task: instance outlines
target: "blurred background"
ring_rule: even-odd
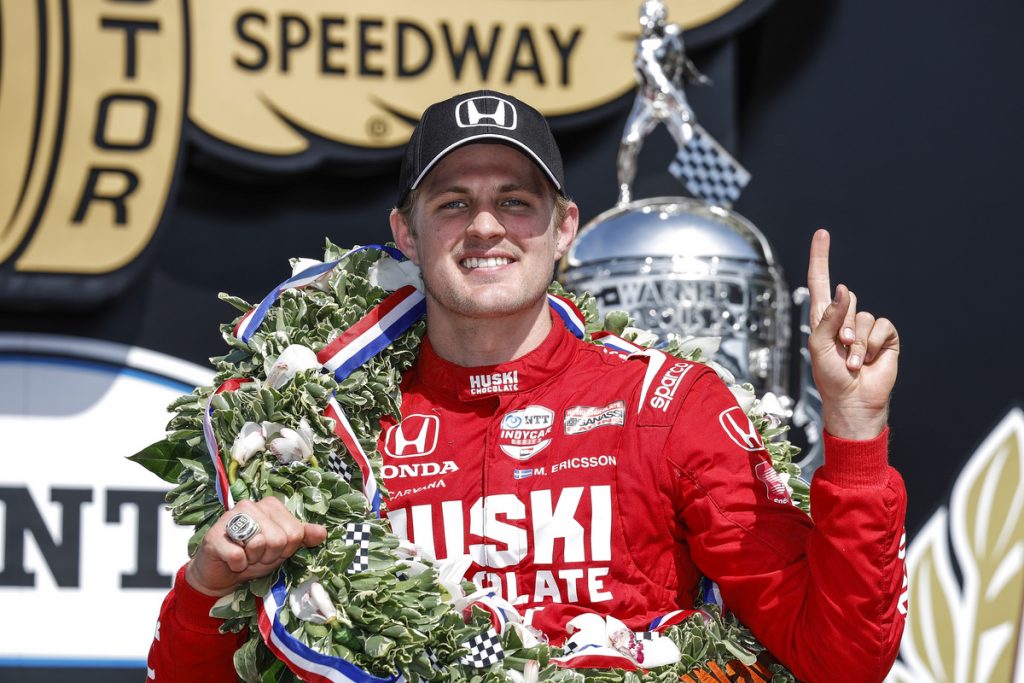
[[[141,681],[160,601],[183,558],[188,532],[174,528],[160,507],[165,485],[123,458],[162,436],[167,402],[210,378],[206,359],[224,351],[218,327],[236,314],[215,296],[222,290],[255,302],[290,274],[289,256],[321,257],[325,236],[342,245],[384,241],[402,146],[424,106],[454,93],[488,86],[517,95],[549,114],[564,156],[567,187],[587,221],[616,203],[616,152],[635,89],[632,67],[639,3],[633,0],[332,1],[0,0],[0,620],[0,681]],[[878,3],[746,0],[668,2],[669,20],[684,24],[689,54],[715,85],[686,89],[699,121],[754,177],[735,208],[765,233],[792,288],[804,284],[809,239],[818,226],[832,231],[832,278],[856,291],[862,307],[896,322],[902,341],[900,376],[891,407],[892,459],[909,489],[910,626],[893,680],[1024,681],[1020,620],[1024,585],[1022,372],[1014,359],[1024,331],[1024,310],[1014,289],[1024,245],[1017,207],[1024,111],[1020,80],[1024,5],[1010,1]],[[685,195],[667,169],[676,149],[671,137],[659,127],[640,154],[635,197]]]

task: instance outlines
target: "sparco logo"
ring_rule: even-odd
[[[514,391],[518,390],[518,371],[509,371],[511,372],[485,374],[483,375],[473,375],[469,377],[470,391],[471,395],[478,395],[492,393],[500,393]]]
[[[739,406],[734,406],[720,413],[719,420],[724,430],[731,440],[744,450],[751,451],[756,451],[764,448],[762,441],[754,425]]]
[[[439,418],[434,415],[413,414],[405,417],[400,423],[388,429],[385,439],[385,450],[388,455],[397,458],[407,458],[424,456],[433,452],[437,445],[439,428]]]
[[[492,126],[511,130],[516,128],[517,122],[517,113],[515,108],[511,103],[504,99],[492,96],[481,96],[461,102],[456,109],[456,122],[459,127],[464,128],[482,126]]]
[[[649,401],[650,406],[665,412],[671,403],[682,379],[685,375],[694,365],[686,363],[677,363],[670,368],[661,378],[654,392],[655,395]]]

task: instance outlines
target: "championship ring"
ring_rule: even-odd
[[[248,540],[260,532],[260,526],[251,516],[245,513],[240,513],[235,515],[228,521],[226,529],[226,534],[231,541],[240,545],[244,546]]]

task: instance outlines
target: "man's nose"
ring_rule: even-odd
[[[496,237],[504,236],[506,232],[504,226],[497,216],[489,210],[484,209],[477,212],[468,227],[467,233],[481,239],[492,239]]]

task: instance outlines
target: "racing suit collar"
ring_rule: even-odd
[[[469,367],[460,366],[443,359],[434,351],[427,335],[423,338],[415,370],[423,383],[444,393],[457,395],[460,401],[476,401],[490,397],[528,391],[546,382],[569,367],[575,339],[557,316],[553,316],[551,331],[538,347],[521,357],[505,363],[491,366]]]

